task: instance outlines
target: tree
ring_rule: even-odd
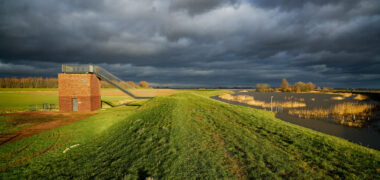
[[[142,88],[149,88],[149,85],[147,81],[140,81],[139,86]]]
[[[270,86],[268,85],[270,84],[264,84],[266,83],[260,84],[261,83],[257,84],[256,85],[256,91],[259,92],[266,92]]]
[[[293,91],[297,93],[301,92],[305,90],[305,84],[302,82],[301,81],[297,82],[297,83],[293,85]]]
[[[284,78],[283,77],[282,82],[280,88],[280,89],[282,92],[286,92],[289,91],[290,85],[288,81]]]
[[[126,81],[126,84],[130,87],[134,88],[138,88],[138,84],[137,86],[133,81]]]
[[[310,82],[306,83],[305,87],[306,85],[306,90],[309,91],[310,91],[315,89],[315,85],[311,82]]]

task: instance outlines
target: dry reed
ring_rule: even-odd
[[[345,98],[353,96],[352,95],[352,93],[338,93],[338,94],[343,96]]]
[[[353,98],[356,100],[357,100],[364,101],[362,100],[367,100],[368,98],[368,96],[360,94],[357,95]]]
[[[219,98],[227,100],[234,100],[234,96],[230,95],[232,94],[225,93],[221,95],[219,95]]]
[[[375,106],[370,104],[355,103],[351,102],[347,102],[345,103],[338,104],[326,109],[319,108],[313,109],[291,109],[287,112],[291,115],[295,115],[300,118],[304,118],[308,119],[313,118],[327,118],[331,116],[341,124],[349,126],[359,127],[363,127],[366,122],[372,115],[373,109],[374,111]]]
[[[345,98],[341,96],[335,96],[330,99],[335,100],[343,100]]]
[[[366,113],[370,112],[374,107],[374,105],[357,103],[348,102],[344,103],[335,105],[332,109],[332,113],[339,115],[343,115],[347,114],[348,115],[352,115]]]
[[[238,95],[234,97],[235,100],[239,102],[244,103],[244,102],[253,100],[255,99],[251,96],[245,95]]]
[[[250,105],[255,106],[261,107],[263,108],[267,108],[271,107],[271,104],[263,101],[255,100],[254,97],[246,95],[241,95],[233,96],[230,94],[223,94],[219,96],[219,98],[227,100],[231,100]],[[295,101],[291,101],[279,102],[276,101],[272,102],[272,107],[280,106],[284,108],[293,108],[306,107],[306,104],[302,102]]]

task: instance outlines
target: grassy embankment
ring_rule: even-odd
[[[16,178],[70,178],[74,177],[87,178],[122,178],[133,179],[151,177],[155,179],[212,178],[242,179],[255,178],[292,178],[308,179],[312,178],[325,179],[378,179],[380,169],[380,152],[357,145],[344,140],[284,122],[275,118],[272,113],[241,106],[232,105],[220,102],[191,93],[185,93],[162,97],[157,97],[144,103],[141,107],[123,107],[113,108],[90,118],[10,144],[0,147],[1,159],[1,178]],[[76,144],[80,145],[69,149],[66,153],[62,153],[66,148]],[[216,92],[203,92],[207,95],[212,95]]]

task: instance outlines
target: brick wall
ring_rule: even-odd
[[[73,109],[72,99],[77,97],[78,101],[78,111],[91,111],[96,110],[101,108],[100,82],[96,75],[92,74],[69,74],[60,73],[58,76],[59,103],[60,111],[72,111]]]

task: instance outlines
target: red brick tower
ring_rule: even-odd
[[[59,101],[60,111],[91,111],[96,110],[101,108],[100,81],[95,74],[71,74],[60,73],[58,76]]]

